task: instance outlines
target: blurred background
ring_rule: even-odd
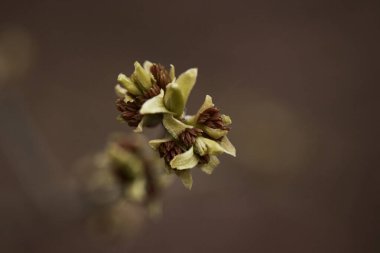
[[[241,1],[166,1],[13,1],[1,0],[0,8],[0,252],[311,252],[379,252],[379,188],[378,143],[375,139],[379,130],[377,85],[379,72],[380,12],[378,1]],[[233,118],[233,128],[229,135],[237,150],[237,158],[223,156],[221,164],[211,176],[195,172],[193,190],[187,191],[178,180],[165,192],[162,219],[141,221],[137,214],[130,223],[140,227],[131,235],[116,239],[89,232],[83,227],[81,202],[72,186],[74,165],[85,156],[103,149],[109,133],[116,131],[131,132],[131,128],[116,121],[114,86],[119,72],[131,74],[135,59],[141,62],[147,59],[167,65],[174,64],[178,74],[191,67],[199,67],[199,77],[190,99],[188,110],[192,114],[203,101],[206,94],[212,95],[217,106]]]

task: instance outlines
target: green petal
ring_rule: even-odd
[[[214,105],[213,100],[212,102],[212,97],[208,95],[206,95],[205,99],[197,114],[198,115],[200,114],[207,109],[213,107]]]
[[[164,138],[166,139],[157,139],[151,140],[149,141],[149,145],[150,145],[152,149],[157,150],[160,145],[160,144],[173,140],[169,138]]]
[[[117,81],[127,89],[129,93],[130,93],[137,96],[142,94],[141,92],[133,82],[132,80],[123,74],[119,74]]]
[[[174,82],[176,78],[175,75],[175,69],[174,65],[170,65],[170,77],[172,82]]]
[[[191,190],[192,186],[192,181],[193,183],[192,177],[191,170],[178,170],[180,171],[175,171],[177,175],[181,180],[183,184],[187,189]]]
[[[193,151],[193,147],[192,146],[189,150],[181,154],[177,155],[170,161],[170,165],[173,169],[182,170],[189,169],[195,167],[198,163],[198,159],[194,153]]]
[[[164,103],[166,107],[169,111],[171,111],[178,117],[180,117],[183,113],[185,105],[183,96],[179,88],[177,83],[169,83],[166,88],[166,90],[164,98]]]
[[[147,90],[151,88],[152,86],[152,79],[153,77],[151,73],[146,71],[140,64],[140,63],[136,61],[134,64],[135,68],[135,70],[133,74],[132,74],[134,82],[135,81],[142,86],[143,89]]]
[[[232,121],[230,117],[226,115],[222,114],[224,115],[221,115],[222,120],[225,126],[231,125],[232,123]]]
[[[164,91],[162,90],[161,90],[159,95],[156,96],[146,101],[142,106],[140,110],[140,113],[143,114],[148,114],[167,113],[172,113],[165,107],[163,99],[164,95]]]
[[[211,137],[215,139],[219,139],[226,135],[228,132],[228,130],[217,129],[208,127],[206,126],[202,126],[201,128]]]
[[[218,166],[220,162],[218,158],[215,156],[210,156],[210,161],[206,164],[205,164],[200,167],[202,171],[206,173],[207,174],[212,174],[213,170]]]
[[[147,116],[144,116],[141,121],[140,121],[138,125],[133,131],[136,133],[141,133],[143,132],[143,128],[145,120],[145,117]]]
[[[180,117],[183,113],[185,107],[189,96],[192,89],[195,84],[197,75],[197,69],[193,68],[188,70],[179,76],[177,80],[167,85],[164,100],[166,106],[170,111],[174,112],[177,117]]]
[[[236,150],[232,143],[230,141],[227,137],[228,136],[225,136],[221,139],[220,144],[224,149],[226,153],[231,155],[232,156],[236,157]]]
[[[122,98],[126,95],[127,91],[126,89],[121,86],[122,85],[117,84],[115,87],[115,92],[118,97]]]
[[[226,152],[226,150],[217,142],[213,140],[203,137],[197,137],[194,146],[195,144],[195,149],[198,154],[202,156],[207,154],[210,155],[217,155]]]
[[[185,130],[188,128],[193,128],[192,126],[184,124],[184,123],[177,119],[172,116],[174,115],[168,114],[164,114],[163,119],[163,124],[166,129],[173,137],[177,139],[179,134],[180,134]]]
[[[197,73],[198,70],[196,68],[192,68],[181,74],[176,81],[177,85],[178,84],[181,91],[186,104],[191,91],[195,84],[196,83]]]
[[[151,62],[146,60],[143,64],[143,66],[146,72],[147,71],[149,74],[150,72],[150,68],[152,67],[153,63]]]

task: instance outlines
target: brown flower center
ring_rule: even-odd
[[[173,80],[171,80],[169,72],[163,65],[159,64],[153,64],[150,69],[150,70],[156,81],[156,83],[160,88],[165,89],[168,83],[169,83]]]
[[[214,107],[209,108],[204,111],[199,115],[198,120],[198,124],[202,124],[211,128],[225,130],[230,130],[230,128],[226,126],[225,125],[223,122],[221,115],[221,114],[218,108],[214,106]]]
[[[116,105],[117,109],[121,112],[121,117],[127,122],[129,126],[136,127],[137,127],[140,122],[141,121],[143,116],[139,112],[143,104],[144,103],[149,99],[153,97],[158,95],[160,92],[160,87],[156,84],[154,84],[149,90],[145,91],[142,95],[138,96],[134,96],[129,94],[127,94],[135,98],[133,99],[135,100],[131,101],[125,102],[123,98],[118,98],[116,101]]]
[[[169,163],[175,156],[184,152],[184,150],[174,141],[170,141],[160,144],[160,145],[158,149],[161,159],[163,157],[166,162]]]
[[[179,140],[188,148],[190,148],[195,142],[197,137],[201,135],[203,131],[201,129],[197,128],[187,128],[186,130],[182,132],[179,136]]]

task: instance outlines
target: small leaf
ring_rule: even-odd
[[[175,171],[177,175],[181,180],[183,184],[187,189],[191,190],[192,186],[192,181],[193,183],[192,177],[191,170],[177,170]]]
[[[163,119],[163,124],[167,131],[176,139],[178,139],[178,135],[179,135],[188,128],[193,128],[192,126],[184,124],[184,123],[177,119],[172,116],[174,115],[168,114],[164,114]]]
[[[141,92],[133,82],[132,80],[123,74],[119,74],[118,79],[118,83],[119,83],[125,87],[128,91],[130,93],[137,96],[142,94]]]
[[[221,139],[220,144],[223,148],[224,148],[226,153],[231,155],[232,156],[236,157],[236,150],[232,143],[230,141],[227,137],[228,136],[225,136]]]
[[[203,172],[210,175],[211,173],[212,175],[213,170],[218,166],[220,162],[218,158],[215,156],[210,156],[210,161],[206,164],[204,164],[200,167]]]
[[[165,106],[163,100],[164,95],[164,91],[162,90],[161,90],[159,95],[156,96],[146,101],[142,106],[140,110],[140,114],[148,114],[167,113],[171,113]]]
[[[170,165],[173,169],[182,170],[189,169],[195,167],[198,163],[198,159],[194,153],[193,151],[193,147],[192,146],[189,150],[181,154],[177,155],[170,161]]]

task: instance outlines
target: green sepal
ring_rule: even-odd
[[[190,169],[194,167],[198,164],[198,159],[196,155],[195,155],[193,151],[193,147],[192,147],[187,151],[185,152],[175,156],[170,162],[170,164],[171,168],[179,170],[183,170]]]
[[[226,150],[217,142],[213,140],[203,137],[199,136],[201,137],[197,137],[195,142],[194,144],[196,153],[202,156],[207,155],[217,155],[226,152]]]
[[[164,99],[164,92],[161,88],[160,94],[146,101],[142,106],[140,110],[140,114],[148,114],[167,113],[172,113],[165,107],[163,97]]]
[[[170,71],[169,75],[170,73],[171,82],[174,82],[176,80],[175,73],[175,69],[174,65],[171,64],[170,67]]]
[[[133,95],[137,96],[142,94],[141,92],[132,80],[122,73],[118,75],[118,80],[117,78],[118,83],[122,85],[123,87],[127,89],[127,91]]]
[[[193,68],[188,70],[180,75],[175,81],[167,85],[166,89],[166,93],[164,99],[165,106],[171,111],[174,112],[177,117],[180,117],[183,113],[189,96],[191,91],[195,84],[197,75],[197,69]]]
[[[225,114],[221,115],[222,121],[223,122],[225,126],[231,125],[232,124],[232,120],[231,120],[230,116],[224,115]]]
[[[126,97],[127,91],[127,90],[119,84],[115,85],[115,93],[118,97],[123,98],[125,95]]]
[[[151,88],[152,87],[152,83],[153,75],[149,72],[144,69],[140,64],[140,63],[136,61],[134,64],[135,68],[135,70],[133,74],[132,75],[132,80],[140,85],[140,90],[147,90]]]
[[[225,136],[221,139],[220,144],[220,146],[226,151],[224,152],[232,156],[236,157],[236,150],[232,143],[230,141],[227,136]]]

